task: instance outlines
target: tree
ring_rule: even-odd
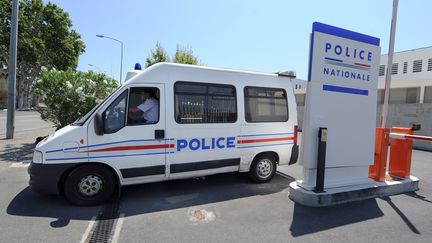
[[[167,53],[164,48],[163,48],[159,42],[156,43],[156,48],[153,50],[151,50],[150,56],[146,58],[146,62],[145,66],[146,68],[154,64],[161,62],[169,62],[169,57]]]
[[[86,114],[102,100],[110,94],[118,85],[116,81],[101,73],[96,73],[91,71],[87,72],[76,72],[72,70],[60,71],[53,69],[49,71],[44,68],[35,84],[35,93],[42,97],[46,107],[38,110],[41,114],[42,119],[53,122],[57,128],[63,127],[73,122]]]
[[[32,88],[35,81],[41,72],[43,66],[49,69],[54,68],[58,70],[62,70],[75,69],[78,63],[78,56],[84,52],[85,46],[81,39],[80,35],[72,29],[72,23],[67,12],[56,5],[50,2],[45,5],[42,0],[21,0],[19,13],[17,63],[17,104],[19,108],[29,107],[33,99],[32,94]],[[7,0],[0,0],[0,63],[7,63],[8,58],[10,29],[11,1]]]
[[[198,58],[193,55],[193,52],[190,46],[183,47],[179,45],[177,45],[176,53],[175,54],[173,60],[174,63],[178,63],[189,64],[198,65]]]
[[[199,65],[198,62],[198,58],[194,55],[192,50],[190,46],[186,46],[186,47],[179,45],[177,45],[176,51],[172,59],[174,63],[179,63],[188,64]],[[164,48],[163,48],[159,42],[156,43],[156,48],[153,50],[151,50],[149,57],[146,58],[146,64],[145,66],[146,68],[154,64],[161,62],[167,62],[171,61],[167,53]]]

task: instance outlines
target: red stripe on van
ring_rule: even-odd
[[[156,145],[145,145],[127,146],[123,146],[106,148],[100,149],[86,151],[89,152],[99,152],[118,151],[137,150],[153,149],[170,148],[174,148],[174,144],[160,144]]]
[[[239,140],[238,143],[239,144],[253,143],[262,142],[268,142],[279,141],[294,140],[294,137],[281,137],[277,138],[269,138],[257,139]]]

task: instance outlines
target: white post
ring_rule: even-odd
[[[384,93],[385,91],[384,101],[381,120],[381,128],[385,128],[387,116],[388,114],[388,106],[390,89],[391,77],[391,72],[393,61],[394,43],[396,28],[397,14],[398,0],[393,0],[393,8],[392,15],[391,28],[390,35],[389,48],[388,55],[387,70],[385,76],[386,76],[385,83],[385,88]]]

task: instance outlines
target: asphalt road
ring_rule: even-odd
[[[27,164],[18,163],[25,157],[18,157],[10,161],[11,154],[22,150],[31,151],[30,143],[16,143],[13,151],[0,153],[0,242],[79,242],[94,234],[92,229],[97,228],[112,227],[110,239],[120,242],[306,242],[432,242],[432,152],[413,151],[412,174],[420,178],[420,190],[417,192],[323,208],[315,208],[305,207],[295,203],[288,198],[288,183],[301,177],[301,168],[297,165],[279,167],[279,171],[271,182],[266,184],[252,184],[246,176],[235,173],[216,175],[198,179],[191,179],[124,187],[121,198],[105,205],[94,207],[78,207],[69,205],[62,196],[43,196],[33,193],[28,187]],[[105,214],[110,211],[115,211],[114,218],[107,217],[95,222],[94,218]],[[24,125],[27,121],[16,121]]]
[[[288,184],[300,175],[300,166],[283,166],[271,182],[266,184],[252,184],[246,176],[235,173],[210,176],[205,179],[192,179],[125,187],[119,202],[119,212],[122,216],[121,223],[117,219],[118,242],[289,242],[293,241],[314,242],[430,242],[432,238],[432,180],[430,176],[432,168],[432,152],[413,151],[413,174],[421,178],[419,192],[369,200],[324,208],[312,208],[301,206],[288,199]],[[25,167],[14,167],[19,165],[13,164],[8,166],[0,166],[0,242],[79,242],[83,237],[93,217],[97,216],[104,207],[77,207],[69,205],[63,197],[37,195],[27,188],[28,175]],[[197,211],[205,213],[196,215]]]
[[[29,133],[37,130],[44,129],[52,127],[51,124],[41,120],[38,112],[34,111],[17,111],[15,114],[15,133],[19,134],[24,133]],[[0,138],[4,138],[6,133],[7,111],[0,111]]]

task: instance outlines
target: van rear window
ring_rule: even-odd
[[[200,83],[179,81],[174,84],[175,102],[175,119],[177,123],[185,124],[192,123],[234,123],[237,119],[237,113],[236,94],[235,87],[231,85]]]
[[[284,89],[271,88],[263,87],[245,87],[245,120],[248,122],[284,122],[288,121],[288,106],[286,92]]]

